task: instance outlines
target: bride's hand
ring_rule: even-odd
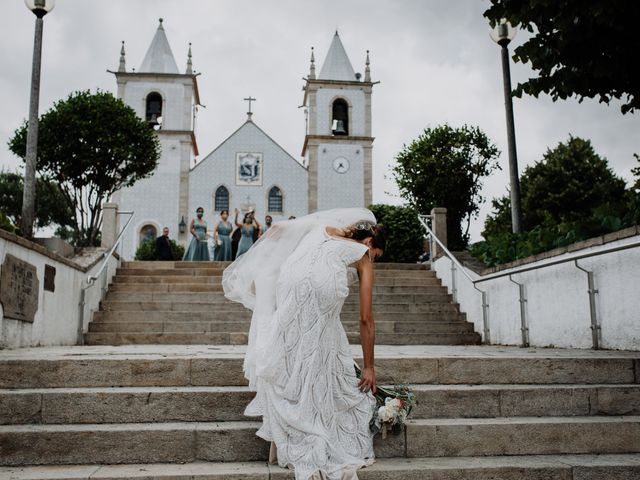
[[[371,390],[372,393],[375,394],[377,390],[376,386],[376,382],[374,370],[372,367],[366,367],[362,369],[361,378],[358,387],[361,391],[366,393]]]

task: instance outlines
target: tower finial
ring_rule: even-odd
[[[163,31],[163,18],[159,18],[159,24],[158,29],[162,29]]]
[[[120,54],[119,65],[118,72],[125,72],[126,70],[125,57],[125,43],[123,40],[122,42]]]
[[[367,82],[371,82],[370,66],[369,51],[368,49],[366,52],[365,72],[365,76],[364,81]]]
[[[315,66],[314,47],[311,47],[310,69],[309,75],[309,79],[316,79]]]
[[[192,61],[191,41],[190,43],[189,41],[188,56],[187,63],[186,74],[193,74]]]

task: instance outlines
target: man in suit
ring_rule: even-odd
[[[163,227],[163,234],[156,239],[156,255],[158,260],[165,261],[169,261],[173,260],[173,257],[171,249],[171,244],[169,238],[169,231],[168,227]]]

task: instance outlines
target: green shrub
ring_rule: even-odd
[[[473,244],[469,250],[471,254],[490,266],[506,263],[594,237],[619,230],[637,224],[640,219],[640,202],[637,197],[629,197],[629,209],[623,217],[613,214],[610,206],[606,204],[596,208],[591,216],[581,220],[570,222],[564,222],[556,225],[550,224],[540,225],[527,232],[521,234],[505,233],[500,233],[490,236],[484,241]]]
[[[417,216],[418,214],[416,210],[410,207],[379,204],[374,204],[369,207],[376,217],[378,223],[384,227],[387,233],[387,247],[384,256],[380,261],[399,263],[415,263],[418,257],[422,252],[423,236],[423,228],[419,222]]]
[[[2,229],[11,233],[16,233],[16,228],[7,217],[4,213],[0,211],[0,229]]]
[[[134,259],[138,261],[153,261],[157,260],[155,239],[150,239],[140,244],[136,251]],[[184,247],[178,244],[172,239],[170,239],[171,250],[174,260],[182,260],[185,251]]]

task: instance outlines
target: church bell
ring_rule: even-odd
[[[335,119],[333,120],[332,129],[332,133],[335,135],[346,135],[346,131],[344,127],[344,121],[342,120]]]

